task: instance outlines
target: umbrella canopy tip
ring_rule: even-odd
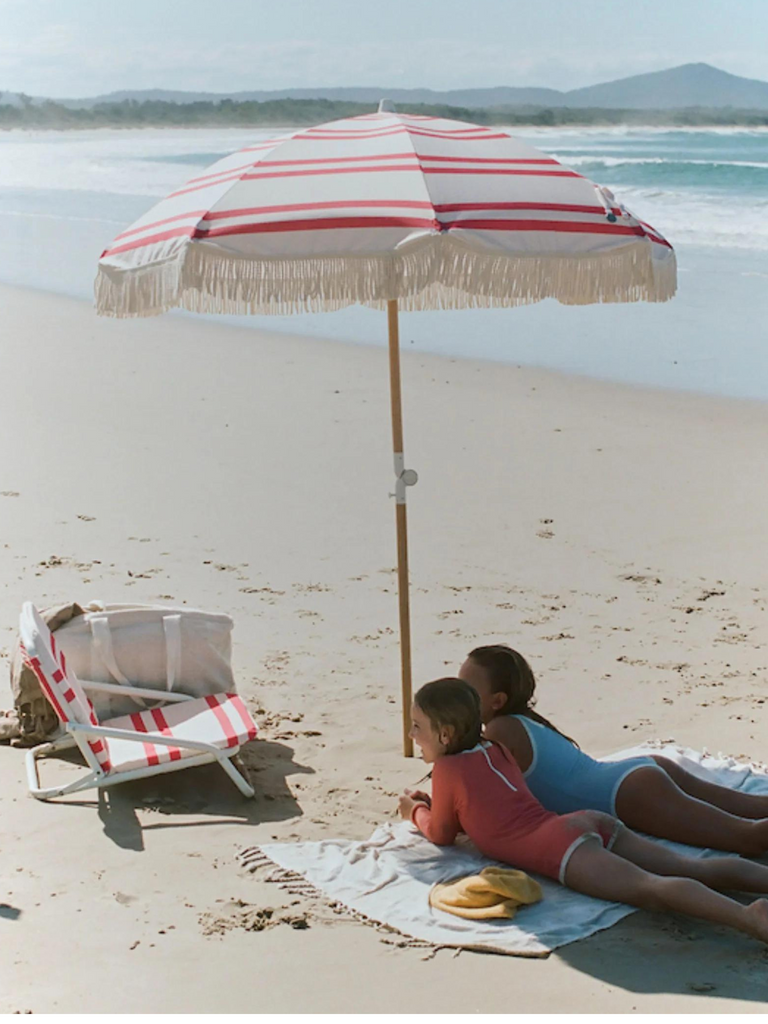
[[[393,101],[389,99],[384,98],[379,101],[378,109],[378,113],[396,112],[396,107]]]

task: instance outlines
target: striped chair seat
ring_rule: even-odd
[[[222,750],[239,747],[256,737],[256,727],[239,695],[220,693],[181,703],[143,711],[107,720],[102,723],[105,727],[128,730],[138,733],[159,733],[170,738],[203,742]],[[161,745],[150,742],[139,743],[125,739],[112,737],[108,740],[112,772],[117,773],[197,756],[201,753],[194,749]]]

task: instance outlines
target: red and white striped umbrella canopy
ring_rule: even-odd
[[[98,313],[119,316],[154,315],[178,306],[199,312],[272,313],[331,310],[358,302],[378,306],[396,298],[404,309],[512,306],[551,297],[570,304],[670,299],[676,290],[675,252],[660,233],[618,204],[610,192],[502,130],[438,118],[383,112],[334,122],[257,142],[223,159],[167,197],[116,238],[100,259],[96,288]]]

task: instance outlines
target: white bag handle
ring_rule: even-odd
[[[131,685],[130,681],[122,674],[114,658],[109,621],[106,616],[91,616],[89,621],[94,642],[94,647],[106,667],[117,683],[127,686]]]
[[[128,686],[134,685],[120,670],[115,659],[108,615],[94,615],[89,618],[95,649],[109,672],[118,684]],[[171,692],[181,676],[181,614],[163,616],[162,620],[166,643],[166,689]],[[143,705],[145,704],[138,698],[133,698]]]
[[[166,639],[166,651],[167,673],[166,687],[168,691],[172,691],[181,674],[181,614],[164,616],[162,621]]]

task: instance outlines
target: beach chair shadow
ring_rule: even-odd
[[[314,770],[293,760],[293,748],[284,743],[256,739],[241,749],[240,760],[255,790],[254,799],[244,799],[214,765],[206,765],[170,775],[128,782],[118,787],[99,791],[98,812],[105,834],[120,847],[140,851],[144,848],[144,832],[169,828],[200,828],[209,825],[233,824],[250,826],[298,817],[304,813],[288,786],[289,776],[300,774],[312,774]],[[139,820],[139,812],[154,812],[162,817],[148,822]]]
[[[766,947],[754,940],[730,930],[672,915],[655,915],[640,911],[603,932],[561,948],[554,955],[570,967],[618,989],[639,994],[665,994],[768,1002],[768,980]]]

